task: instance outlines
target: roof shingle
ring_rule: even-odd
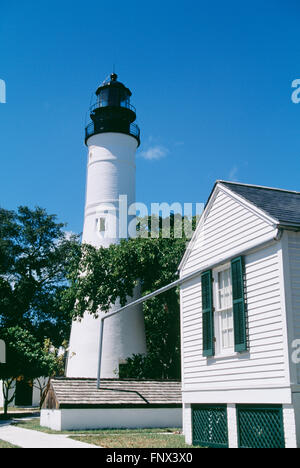
[[[51,380],[50,389],[44,405],[48,408],[52,407],[55,399],[55,408],[86,406],[96,407],[107,406],[128,406],[137,405],[141,406],[154,405],[164,406],[169,405],[181,405],[181,383],[177,381],[126,380],[106,379],[101,381],[101,388],[97,390],[97,383],[96,379],[78,379],[59,378]]]
[[[234,192],[250,202],[262,210],[270,216],[277,220],[278,224],[300,226],[300,192],[290,191],[280,189],[243,184],[224,181],[217,181],[224,185]]]

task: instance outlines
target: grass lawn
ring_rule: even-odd
[[[179,428],[161,428],[139,429],[106,429],[71,431],[54,431],[40,426],[38,418],[32,420],[15,422],[14,424],[22,428],[44,432],[50,434],[68,434],[72,439],[107,448],[193,448],[189,445],[186,445],[184,438]]]
[[[167,434],[147,433],[128,431],[121,433],[112,434],[106,433],[96,435],[76,436],[70,437],[75,440],[107,448],[192,448],[191,446],[186,444],[183,435],[177,434]]]
[[[39,409],[37,408],[9,408],[8,415],[5,416],[3,413],[3,408],[0,408],[0,420],[3,420],[17,418],[35,416],[39,415]]]
[[[8,408],[8,412],[9,414],[20,413],[38,413],[40,412],[40,408],[38,407],[10,407]],[[0,413],[2,413],[4,409],[3,407],[0,407]]]
[[[0,448],[20,448],[18,447],[13,445],[7,442],[0,440]]]
[[[87,435],[91,435],[93,436],[98,434],[101,435],[107,434],[111,435],[120,434],[132,434],[136,433],[139,434],[146,433],[144,434],[152,433],[150,434],[161,433],[168,433],[172,434],[177,433],[176,435],[182,431],[178,428],[164,428],[130,429],[104,429],[88,430],[66,431],[55,431],[45,427],[41,427],[39,422],[39,418],[35,418],[27,421],[18,421],[12,424],[22,428],[39,431],[50,434],[54,434]]]

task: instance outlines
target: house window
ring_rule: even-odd
[[[241,256],[232,259],[230,263],[222,267],[217,268],[213,270],[206,270],[201,275],[202,307],[202,335],[203,357],[211,357],[215,355],[231,355],[235,352],[240,353],[247,351],[249,345],[248,341],[247,320],[247,308],[245,290],[245,258]]]
[[[214,296],[215,312],[214,316],[215,336],[215,351],[217,355],[230,354],[234,352],[234,334],[233,311],[232,290],[231,271],[230,264],[220,269],[218,269],[213,272],[214,280]]]

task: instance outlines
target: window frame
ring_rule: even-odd
[[[231,268],[231,263],[227,261],[227,263],[213,269],[212,273],[213,279],[213,293],[214,315],[214,330],[215,357],[232,356],[236,354],[235,350],[234,335],[234,328],[233,305],[232,287]],[[219,309],[219,299],[218,295],[219,289],[218,287],[219,283],[219,273],[224,271],[229,269],[229,277],[231,289],[231,309]],[[232,323],[233,343],[231,347],[225,348],[222,345],[222,337],[221,316],[222,312],[224,312],[227,310],[231,310],[232,318]]]
[[[96,230],[99,236],[105,236],[105,234],[107,231],[107,216],[103,215],[102,215],[96,218]],[[105,223],[104,224],[104,230],[101,230],[101,222]]]

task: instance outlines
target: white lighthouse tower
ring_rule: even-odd
[[[120,215],[124,220],[124,213],[120,213],[119,200],[121,196],[127,196],[128,207],[135,202],[135,156],[136,150],[140,143],[140,132],[138,126],[133,122],[137,119],[135,109],[130,103],[131,91],[117,80],[117,75],[113,73],[108,81],[103,83],[96,91],[96,102],[91,108],[91,122],[86,128],[86,136],[85,141],[88,147],[87,166],[86,199],[83,235],[83,242],[88,243],[96,247],[106,247],[119,241],[120,236],[124,237],[124,225],[120,234],[119,226]],[[101,378],[118,378],[119,364],[134,354],[145,354],[146,347],[144,320],[140,305],[106,320],[103,344]],[[74,321],[72,325],[67,370],[67,377],[96,378],[98,369],[100,318],[102,313],[100,310],[98,320],[86,313],[81,321]],[[118,308],[119,304],[115,304],[111,311]]]

